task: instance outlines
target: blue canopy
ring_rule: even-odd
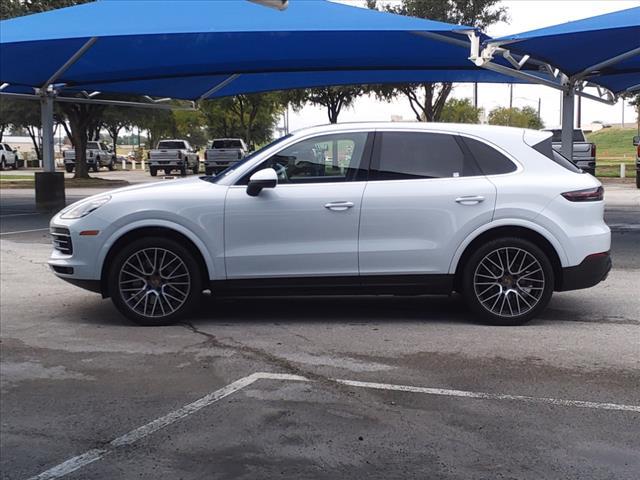
[[[279,11],[246,1],[232,0],[203,1],[199,0],[161,1],[105,0],[8,20],[0,22],[0,83],[9,83],[4,92],[30,93],[45,84],[49,78],[92,38],[98,39],[81,57],[54,81],[62,93],[84,90],[111,93],[143,94],[191,100],[270,90],[332,85],[403,82],[518,82],[512,78],[476,67],[468,61],[469,49],[464,31],[473,28],[380,12],[321,0],[292,0],[287,10]]]
[[[640,86],[640,10],[640,6],[625,10],[499,38],[487,41],[489,43],[498,44],[516,53],[528,54],[537,59],[550,64],[559,69],[568,76],[576,75],[591,67],[631,51],[630,56],[620,61],[596,70],[587,75],[584,79],[609,89],[616,94],[635,86]]]

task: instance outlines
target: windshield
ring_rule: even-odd
[[[157,148],[160,149],[185,149],[186,147],[184,142],[180,141],[160,141],[158,144]]]
[[[259,154],[268,149],[278,144],[291,137],[291,133],[277,139],[257,150],[248,155],[241,160],[237,162],[221,172],[214,176],[209,176],[201,177],[202,179],[213,183],[217,183],[223,178],[230,174],[234,171],[239,168]]]
[[[97,142],[87,142],[87,149],[99,150],[99,146]]]
[[[239,148],[243,148],[241,140],[225,139],[226,140],[214,140],[212,144],[212,149],[222,149]]]

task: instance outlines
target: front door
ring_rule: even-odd
[[[334,134],[311,137],[285,148],[255,168],[236,185],[229,187],[225,207],[225,260],[228,279],[284,277],[358,276],[358,228],[360,211],[370,152],[369,134],[365,132],[341,132]],[[262,168],[274,168],[278,174],[278,185],[272,189],[263,189],[257,197],[246,194],[246,185],[250,176]]]

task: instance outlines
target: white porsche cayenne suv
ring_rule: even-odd
[[[218,175],[132,186],[87,198],[60,211],[50,223],[55,248],[48,263],[58,277],[111,298],[122,314],[143,325],[169,324],[186,315],[206,288],[218,296],[260,295],[447,294],[460,292],[477,318],[498,325],[520,325],[543,311],[553,292],[590,287],[605,279],[610,269],[610,231],[603,219],[603,189],[600,183],[552,149],[550,133],[515,128],[448,124],[361,123],[315,127],[282,137]]]

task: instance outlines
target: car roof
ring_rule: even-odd
[[[327,124],[309,127],[294,131],[292,134],[296,136],[303,134],[344,131],[355,129],[415,130],[436,131],[459,133],[467,133],[473,135],[482,136],[486,134],[498,134],[522,137],[523,133],[526,129],[515,127],[511,127],[480,124],[464,124],[432,122],[355,122],[351,123]],[[537,130],[530,130],[533,132],[543,133]],[[548,136],[545,132],[544,136]]]

